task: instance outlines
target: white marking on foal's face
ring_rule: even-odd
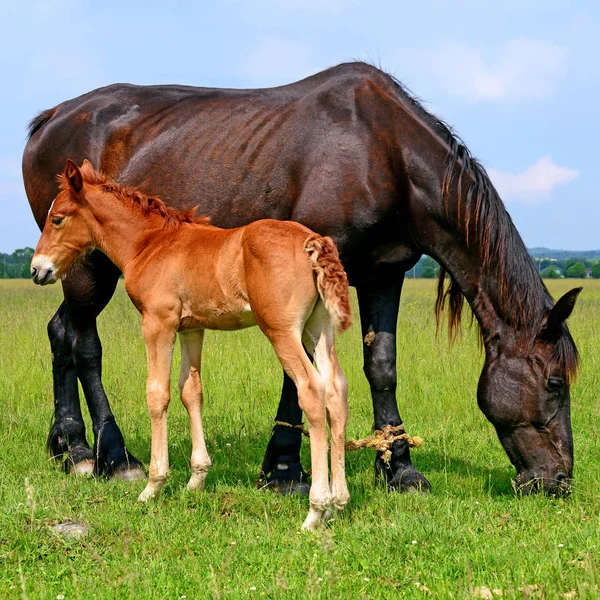
[[[56,197],[52,202],[48,211],[48,216],[52,210],[53,207],[56,200]]]
[[[43,285],[55,283],[57,281],[55,264],[47,255],[38,254],[33,257],[31,264],[31,269],[36,268],[38,274],[35,280],[34,278],[35,283],[41,284]],[[50,276],[46,277],[49,272]]]

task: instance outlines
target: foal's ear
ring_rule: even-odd
[[[79,193],[83,186],[83,177],[81,171],[77,165],[70,159],[68,159],[66,165],[65,169],[63,174],[71,189],[77,193]]]
[[[560,298],[549,312],[544,326],[540,335],[544,339],[550,341],[557,339],[560,335],[562,323],[571,315],[578,297],[583,288],[579,287],[571,290],[565,294]]]
[[[93,182],[96,178],[96,174],[94,168],[88,159],[84,159],[84,160],[80,169],[83,175],[89,182]]]

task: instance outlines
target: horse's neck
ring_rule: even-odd
[[[482,261],[482,253],[476,240],[470,240],[468,244],[466,238],[458,231],[449,232],[451,226],[442,225],[438,241],[430,246],[430,252],[444,267],[460,290],[472,309],[480,325],[484,330],[499,327],[515,328],[519,330],[529,329],[539,321],[548,308],[548,298],[547,293],[525,248],[519,238],[514,243],[497,248],[493,258],[489,258],[485,264]]]
[[[526,320],[538,320],[546,308],[548,296],[523,243],[484,170],[451,133],[427,124],[424,117],[404,105],[398,116],[404,137],[398,137],[397,146],[403,149],[403,140],[411,139],[403,155],[404,168],[410,180],[409,197],[416,241],[423,251],[437,259],[446,269],[470,305],[480,323],[492,320],[527,327]]]

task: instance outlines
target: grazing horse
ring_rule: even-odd
[[[299,223],[263,219],[242,227],[223,230],[191,215],[168,209],[160,199],[122,188],[98,174],[86,159],[80,169],[70,159],[60,180],[60,192],[53,203],[31,263],[33,282],[44,285],[63,277],[82,254],[98,248],[123,272],[127,293],[142,316],[142,329],[148,358],[147,401],[152,423],[152,450],[148,485],[138,498],[145,502],[163,489],[168,472],[167,414],[173,346],[178,332],[181,340],[182,362],[179,383],[182,401],[189,414],[192,432],[191,477],[187,487],[191,490],[202,489],[211,463],[205,444],[202,421],[201,353],[205,329],[236,330],[257,324],[271,343],[283,367],[297,388],[299,401],[310,426],[313,481],[310,492],[310,510],[302,528],[313,529],[321,524],[331,504],[341,510],[349,500],[344,467],[344,446],[347,417],[347,383],[339,365],[334,344],[334,326],[343,331],[351,325],[348,281],[331,238],[319,236]],[[331,491],[328,482],[328,456],[326,418],[331,430]],[[318,371],[313,366],[304,348],[314,355]]]
[[[404,274],[426,253],[442,264],[436,307],[438,318],[447,306],[451,328],[458,326],[464,298],[472,308],[482,333],[486,358],[477,392],[479,406],[493,425],[524,489],[555,489],[571,478],[573,460],[569,385],[576,372],[577,350],[564,321],[572,311],[579,290],[572,290],[554,304],[486,172],[444,123],[426,111],[393,77],[365,63],[342,64],[295,83],[271,89],[235,90],[171,86],[111,85],[41,112],[30,124],[30,137],[23,156],[24,186],[40,229],[57,191],[55,177],[69,156],[81,163],[86,156],[111,179],[163,198],[169,206],[189,210],[191,198],[201,201],[199,212],[221,227],[236,227],[265,217],[297,221],[334,240],[358,298],[363,339],[364,369],[371,388],[376,429],[402,424],[396,401],[396,325]],[[96,473],[135,473],[137,462],[128,452],[101,384],[101,344],[95,320],[112,295],[120,272],[100,251],[87,256],[63,282],[65,301],[48,326],[53,358],[55,417],[47,446],[76,470],[89,468],[94,457]],[[302,487],[305,477],[299,458],[301,439],[299,429],[276,426],[262,465],[270,480]],[[395,490],[429,489],[429,482],[413,467],[406,440],[395,441],[389,463],[376,456],[376,472]],[[297,426],[302,420],[293,383],[286,375],[277,419]],[[77,389],[77,377],[81,382],[93,422],[96,449],[93,455],[87,443]]]

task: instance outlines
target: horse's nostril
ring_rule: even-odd
[[[35,278],[38,272],[37,268],[36,267],[32,267],[30,272],[32,277]]]
[[[562,472],[559,472],[555,477],[556,482],[560,483],[561,482],[566,481],[568,478],[567,474]]]

